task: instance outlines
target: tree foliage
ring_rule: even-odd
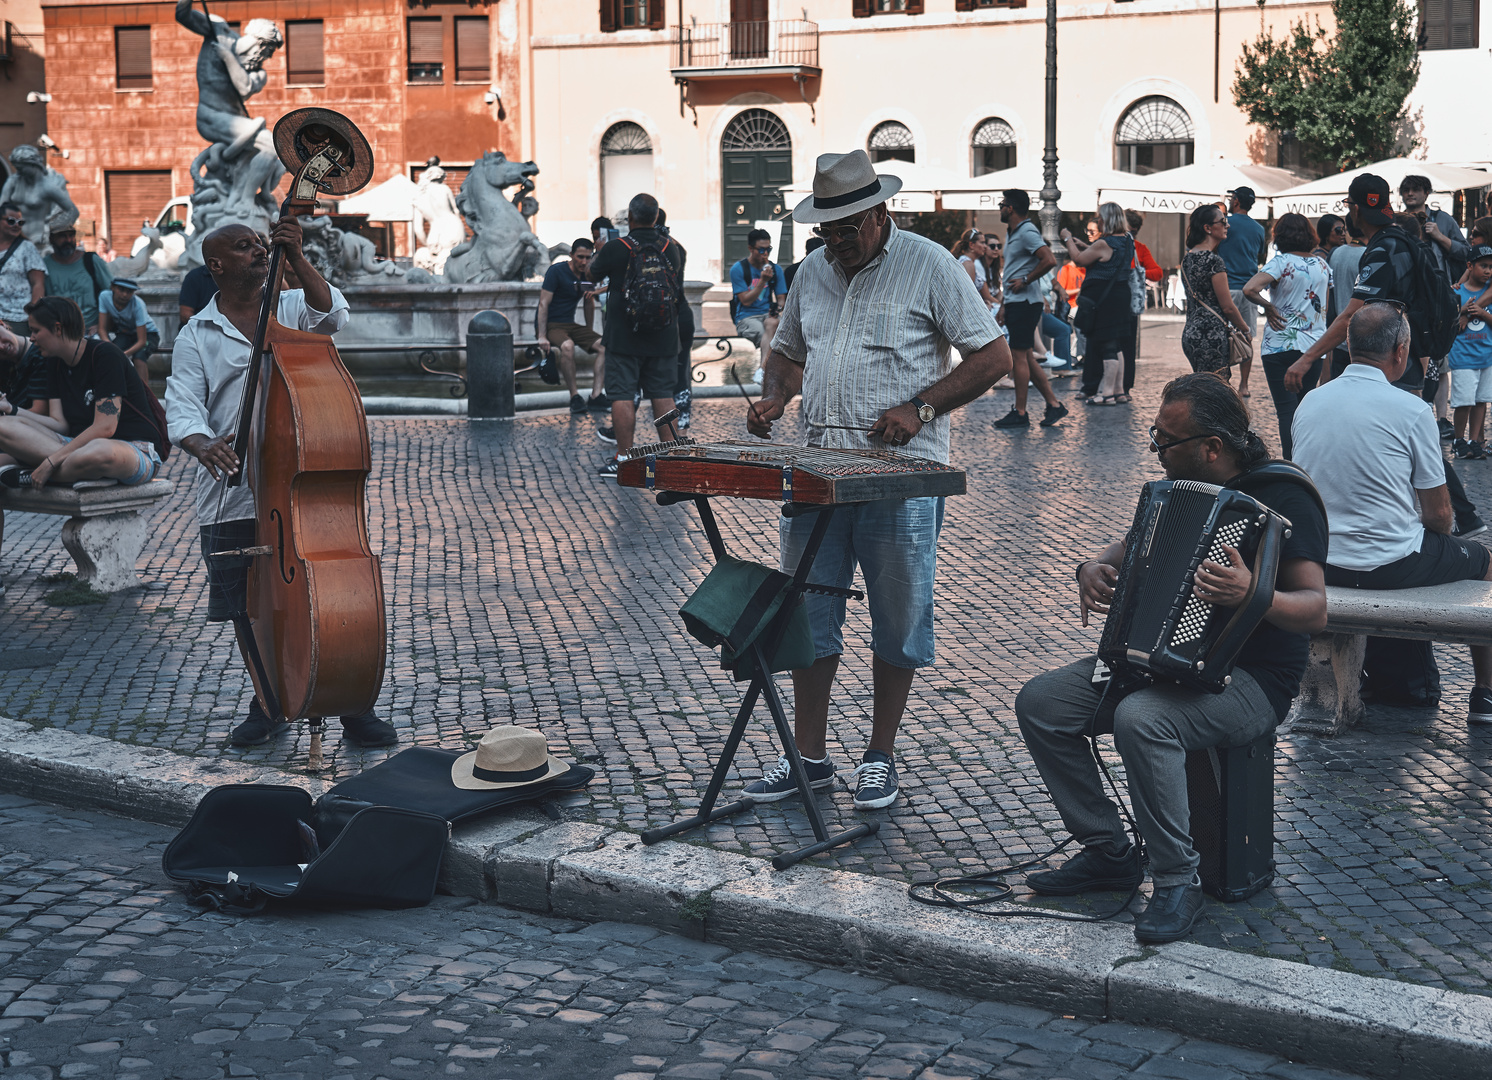
[[[1252,47],[1245,45],[1232,88],[1235,102],[1252,122],[1280,132],[1293,132],[1310,158],[1351,169],[1414,149],[1400,137],[1407,120],[1407,99],[1418,80],[1419,62],[1416,34],[1417,8],[1406,0],[1332,0],[1335,32],[1330,35],[1320,24],[1299,20],[1279,41],[1262,32]]]

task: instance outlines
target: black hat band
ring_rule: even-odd
[[[813,208],[823,210],[834,209],[848,205],[879,193],[881,185],[881,180],[879,176],[870,184],[847,194],[825,198],[821,198],[815,195],[813,199]]]
[[[540,779],[546,775],[549,767],[547,761],[534,769],[519,771],[504,771],[484,769],[473,765],[472,774],[473,778],[492,783],[520,783]]]

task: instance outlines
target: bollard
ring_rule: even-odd
[[[468,393],[468,416],[474,418],[512,418],[515,414],[515,385],[512,330],[508,319],[498,311],[486,310],[476,314],[468,324],[466,344]]]

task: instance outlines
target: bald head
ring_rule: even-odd
[[[268,251],[263,237],[247,225],[232,224],[215,229],[204,238],[202,246],[203,261],[224,297],[230,300],[240,297],[257,296],[264,286],[268,270]]]
[[[1348,348],[1351,361],[1370,365],[1382,369],[1391,381],[1403,375],[1401,369],[1397,376],[1390,371],[1407,356],[1410,339],[1409,326],[1403,313],[1394,305],[1387,303],[1367,303],[1350,320],[1348,332]]]

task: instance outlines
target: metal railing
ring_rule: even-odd
[[[677,68],[701,68],[785,66],[818,67],[818,24],[810,21],[755,20],[675,26],[674,53]]]

